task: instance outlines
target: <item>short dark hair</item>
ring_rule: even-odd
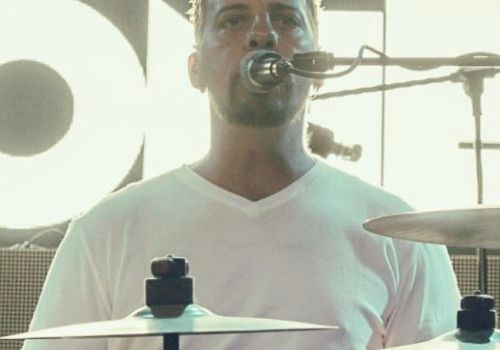
[[[196,43],[199,43],[201,38],[201,33],[203,25],[203,17],[204,6],[205,0],[189,0],[190,4],[190,8],[187,13],[190,19],[194,26]],[[308,2],[313,20],[313,27],[316,37],[317,35],[318,12],[320,5],[320,0],[305,0]]]

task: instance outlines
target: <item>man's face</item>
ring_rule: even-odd
[[[204,11],[204,23],[201,33],[201,40],[198,51],[199,72],[209,92],[212,111],[230,123],[254,127],[268,127],[279,126],[303,114],[310,85],[310,80],[290,75],[284,82],[265,94],[250,93],[243,85],[239,73],[240,62],[251,51],[261,49],[273,50],[285,58],[291,59],[295,53],[311,51],[315,49],[315,41],[311,11],[306,0],[205,0]]]

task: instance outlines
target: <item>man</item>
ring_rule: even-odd
[[[207,0],[193,2],[197,43],[196,52],[189,57],[189,72],[193,86],[209,94],[211,121],[211,146],[208,155],[198,162],[128,188],[110,196],[84,216],[74,221],[56,256],[32,324],[33,329],[65,324],[121,318],[144,304],[143,281],[149,274],[149,263],[152,258],[169,253],[185,257],[191,262],[191,274],[196,280],[197,302],[217,313],[225,315],[276,318],[341,326],[341,331],[333,332],[185,337],[182,349],[300,350],[375,349],[426,340],[453,328],[459,292],[444,247],[399,241],[370,234],[361,228],[361,223],[368,218],[411,209],[399,199],[329,166],[309,153],[304,144],[304,111],[312,82],[304,78],[290,77],[266,94],[251,93],[243,86],[239,72],[240,61],[251,51],[261,49],[273,50],[285,57],[316,49],[316,6],[311,0]],[[24,349],[161,349],[161,338],[127,338],[108,340],[29,342]]]

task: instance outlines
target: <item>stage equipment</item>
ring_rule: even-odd
[[[28,249],[20,250],[0,249],[0,298],[0,337],[11,334],[27,331],[35,307],[48,269],[56,249]],[[451,254],[452,261],[460,289],[463,295],[471,293],[476,289],[477,281],[477,273],[476,269],[478,261],[476,256]],[[497,301],[500,296],[500,256],[488,256],[489,270],[490,293]],[[22,345],[22,340],[1,340],[0,345],[0,350],[19,350]]]
[[[334,133],[330,129],[308,122],[307,133],[309,146],[312,152],[319,155],[324,158],[328,157],[331,154],[342,157],[342,159],[350,161],[358,161],[360,158],[362,153],[362,149],[361,145],[348,146],[334,141]]]
[[[493,330],[481,332],[471,332],[471,333],[458,330],[447,333],[439,337],[429,341],[421,343],[410,345],[393,348],[389,349],[396,350],[500,350],[500,332],[497,328]],[[466,342],[461,339],[470,340]]]
[[[364,223],[363,227],[367,230],[377,234],[394,238],[422,242],[441,244],[453,247],[500,249],[500,207],[484,206],[479,206],[475,208],[407,213],[372,219]]]
[[[482,149],[491,149],[489,150],[496,149],[500,149],[500,143],[495,143],[483,142],[482,145]],[[472,149],[474,148],[474,144],[470,142],[460,142],[459,144],[459,148],[462,149]]]
[[[194,303],[193,279],[187,275],[188,271],[188,262],[183,258],[174,257],[170,255],[164,258],[157,258],[152,261],[151,268],[154,277],[146,280],[146,306],[134,312],[124,319],[58,327],[10,336],[4,337],[0,339],[48,339],[71,338],[90,338],[140,336],[163,336],[163,349],[168,350],[179,350],[179,335],[246,333],[335,330],[339,327],[271,319],[231,317],[217,315]]]
[[[444,66],[477,67],[483,67],[500,66],[500,56],[496,54],[481,52],[470,53],[455,57],[444,58],[440,57],[400,58],[392,58],[380,51],[364,44],[358,51],[358,56],[354,58],[342,57],[336,57],[331,53],[318,51],[295,54],[290,61],[273,51],[269,50],[259,50],[253,51],[243,58],[240,65],[240,72],[244,85],[251,91],[257,93],[266,93],[279,84],[290,74],[316,79],[325,79],[341,77],[350,73],[360,65],[379,66],[397,66],[411,70],[429,70]],[[342,65],[350,66],[346,70],[335,73],[323,73],[326,71]],[[363,57],[365,50],[376,54],[380,58],[367,58]],[[496,71],[487,72],[494,75]],[[382,88],[378,90],[388,90]]]
[[[27,330],[37,303],[48,270],[55,253],[55,249],[10,249],[0,248],[0,337],[2,336]],[[10,340],[8,341],[0,341],[0,350],[17,350],[21,348],[22,344],[22,340]]]
[[[332,64],[350,64],[349,68],[342,72],[334,74],[328,74],[299,70],[295,68],[287,68],[287,74],[293,73],[312,78],[319,79],[331,78],[337,76],[344,75],[353,71],[358,65],[395,65],[412,70],[426,70],[444,66],[458,66],[465,67],[450,75],[442,77],[369,87],[323,94],[312,96],[313,99],[319,99],[378,91],[384,91],[399,88],[446,81],[459,82],[463,84],[466,94],[471,99],[474,121],[475,139],[474,143],[477,186],[477,204],[481,205],[483,201],[482,146],[481,133],[481,119],[482,111],[481,100],[484,89],[484,79],[493,77],[500,72],[500,68],[476,68],[484,66],[500,66],[500,55],[486,52],[478,52],[466,54],[453,58],[392,58],[377,50],[368,46],[361,46],[357,58],[351,59],[335,58]],[[483,248],[479,248],[478,253],[480,264],[480,289],[487,294],[487,251]],[[273,63],[271,68],[259,63],[256,76],[264,76],[263,71],[269,70],[268,75],[275,74],[279,70],[284,71],[283,59],[279,59],[281,64]],[[381,57],[377,59],[363,59],[363,50],[370,50]],[[284,79],[284,73],[280,71],[280,79]],[[289,67],[293,65],[289,63]]]
[[[429,341],[406,346],[397,347],[391,349],[408,350],[500,350],[500,330],[495,329],[496,319],[496,313],[494,310],[495,303],[493,297],[476,292],[474,294],[463,297],[461,301],[461,309],[457,313],[457,329]]]
[[[473,247],[478,248],[479,271],[479,290],[472,295],[464,296],[461,303],[462,310],[457,313],[457,330],[446,334],[431,341],[414,345],[396,348],[400,349],[445,349],[500,349],[500,331],[495,329],[496,317],[494,310],[494,299],[487,294],[487,253],[485,248],[500,248],[500,240],[498,236],[499,208],[495,207],[480,207],[471,209],[402,214],[367,221],[362,225],[368,230],[375,233],[406,239],[426,242],[446,244],[457,247]],[[466,93],[471,98],[475,130],[474,148],[476,157],[477,199],[477,204],[481,206],[483,202],[483,189],[481,125],[480,121],[482,113],[481,100],[484,89],[484,79],[500,73],[500,69],[489,68],[481,69],[468,67],[460,69],[457,73],[449,76],[447,80],[462,82]],[[486,53],[471,54],[463,61],[464,55],[454,65],[466,65],[470,66],[479,65],[498,65],[498,55]],[[430,61],[428,66],[414,64],[407,68],[423,70],[436,67]],[[444,60],[435,60],[437,65],[444,65]],[[387,90],[387,86],[381,85],[382,90]],[[468,59],[473,59],[465,64]],[[408,84],[413,82],[399,84]]]
[[[419,212],[394,215],[369,220],[363,224],[364,228],[374,233],[394,238],[422,242],[443,244],[456,247],[477,247],[500,248],[500,238],[498,234],[498,229],[500,221],[500,208],[494,207],[477,207],[479,208],[439,211]],[[472,295],[468,295],[462,298],[461,307],[457,314],[457,329],[430,341],[412,345],[394,348],[402,350],[431,350],[435,349],[446,350],[482,350],[500,349],[500,331],[495,329],[496,319],[494,298],[478,291]],[[487,273],[486,268],[480,265],[488,263],[482,261],[479,256],[480,273],[479,284],[482,288],[487,288],[485,281],[487,277],[480,274]]]

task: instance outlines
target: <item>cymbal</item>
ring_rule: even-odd
[[[486,206],[479,206],[475,208],[407,213],[382,217],[366,221],[362,226],[369,231],[381,235],[399,239],[431,243],[436,243],[454,247],[466,247],[496,249],[500,249],[500,207]]]
[[[263,318],[252,318],[219,316],[196,304],[190,304],[179,317],[167,318],[155,318],[152,314],[150,308],[146,307],[139,309],[123,319],[79,324],[52,328],[14,335],[4,337],[0,339],[46,339],[69,338],[91,338],[137,336],[151,336],[171,334],[187,335],[200,334],[256,333],[265,332],[330,330],[338,329],[338,327]]]
[[[459,339],[461,338],[461,332],[455,329],[454,331],[447,333],[432,340],[425,342],[409,345],[391,348],[387,349],[398,350],[500,350],[500,330],[494,330],[491,335],[491,336],[484,338],[484,332],[471,332],[465,336],[469,338],[467,342]]]

